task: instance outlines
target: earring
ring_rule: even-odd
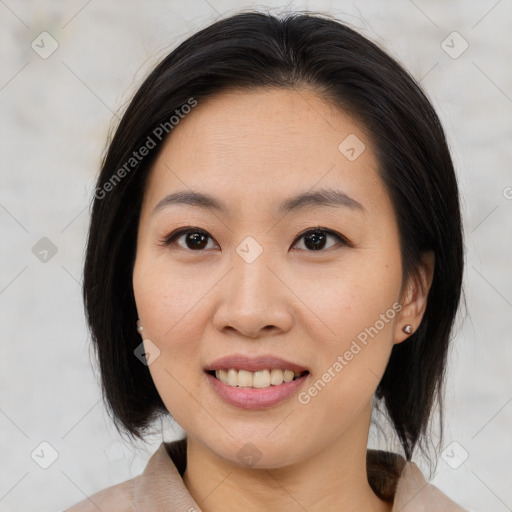
[[[408,333],[406,334],[411,334],[413,331],[413,326],[409,324],[407,324],[402,328],[403,332]]]
[[[137,328],[138,332],[142,332],[143,330],[143,326],[141,325],[140,320],[137,320]]]

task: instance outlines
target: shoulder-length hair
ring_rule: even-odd
[[[105,153],[95,192],[84,269],[83,294],[87,318],[100,366],[103,396],[118,431],[140,439],[158,414],[169,415],[155,387],[148,369],[133,353],[141,341],[136,329],[136,311],[132,282],[138,224],[145,181],[160,148],[180,119],[194,104],[225,90],[248,90],[262,87],[291,88],[310,87],[326,100],[354,116],[369,132],[376,149],[380,174],[393,204],[398,222],[404,279],[417,272],[422,252],[432,250],[435,254],[435,270],[424,317],[419,327],[406,341],[394,346],[386,369],[376,391],[376,398],[384,407],[403,447],[406,458],[410,460],[417,444],[425,435],[436,401],[440,406],[440,422],[442,431],[442,391],[450,336],[462,291],[463,259],[463,241],[457,182],[442,126],[431,104],[417,83],[399,64],[377,45],[342,23],[323,14],[295,13],[281,18],[262,12],[244,12],[218,21],[192,35],[164,58],[143,82],[124,113]]]

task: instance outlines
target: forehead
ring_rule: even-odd
[[[282,89],[272,88],[246,91],[226,91],[201,102],[174,127],[164,144],[147,181],[145,203],[156,204],[166,192],[188,189],[210,193],[236,206],[249,201],[262,205],[265,200],[279,201],[279,207],[284,197],[316,188],[337,188],[361,203],[370,203],[384,192],[377,172],[378,166],[370,139],[364,126],[340,109],[323,99],[310,89]]]

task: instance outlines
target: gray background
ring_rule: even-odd
[[[65,2],[0,0],[0,110],[1,114],[0,249],[0,325],[3,333],[0,366],[0,511],[60,510],[99,490],[137,475],[163,438],[152,437],[148,446],[129,447],[118,435],[104,410],[83,314],[80,285],[91,194],[113,113],[124,106],[155,62],[186,37],[219,17],[251,6],[277,13],[293,9],[327,10],[381,44],[413,73],[431,98],[446,128],[460,182],[466,235],[467,264],[465,278],[468,314],[461,313],[451,354],[446,397],[445,456],[440,458],[432,482],[467,509],[498,512],[512,510],[512,271],[512,181],[511,164],[512,76],[511,65],[512,1],[504,0],[452,2],[409,0],[350,2],[328,1],[261,4],[216,0],[99,2],[84,0]],[[164,438],[169,441],[183,433],[178,426],[165,426]],[[53,40],[40,32],[48,32],[59,47],[47,57]],[[46,470],[39,465],[51,462],[52,449],[58,457]],[[469,457],[454,470],[466,452]]]

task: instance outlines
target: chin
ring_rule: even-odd
[[[225,444],[214,443],[214,445],[209,449],[219,457],[234,465],[251,469],[273,469],[288,466],[298,462],[302,459],[301,453],[297,452],[297,442],[288,438],[287,440],[275,438],[271,441],[264,438],[255,438],[251,440],[251,436],[244,436],[239,438],[229,438]]]

